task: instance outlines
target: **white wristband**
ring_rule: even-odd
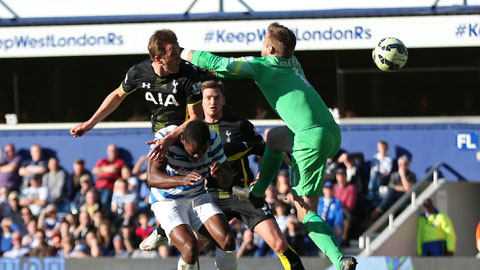
[[[187,61],[189,59],[187,59],[189,54],[191,50],[187,49],[183,49],[183,50],[180,56],[181,58]]]

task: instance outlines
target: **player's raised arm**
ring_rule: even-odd
[[[215,71],[218,77],[223,78],[253,78],[258,72],[255,67],[255,62],[254,57],[242,57],[238,58],[228,57],[224,57],[218,56],[208,52],[183,49],[181,56],[184,60],[188,61],[197,66],[211,70]]]
[[[78,137],[82,136],[87,132],[92,129],[95,125],[104,119],[114,111],[123,101],[126,98],[127,94],[122,90],[122,86],[120,86],[110,93],[104,100],[100,106],[94,114],[90,119],[82,123],[77,125],[70,130],[70,134],[74,137]]]

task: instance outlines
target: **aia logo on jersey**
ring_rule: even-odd
[[[156,105],[168,106],[170,105],[179,106],[179,104],[176,100],[173,94],[166,94],[158,93],[157,97],[156,98],[152,92],[145,92],[145,97],[146,101],[152,102]]]

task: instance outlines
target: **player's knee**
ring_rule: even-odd
[[[222,242],[223,243],[219,243],[221,249],[225,251],[231,251],[236,249],[235,241],[234,237],[232,233],[227,233],[224,238]]]

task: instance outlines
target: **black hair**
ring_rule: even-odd
[[[190,143],[194,142],[198,145],[203,145],[207,143],[210,139],[210,132],[208,127],[203,121],[199,120],[195,120],[190,122],[189,122],[185,128],[183,135],[185,142]]]

